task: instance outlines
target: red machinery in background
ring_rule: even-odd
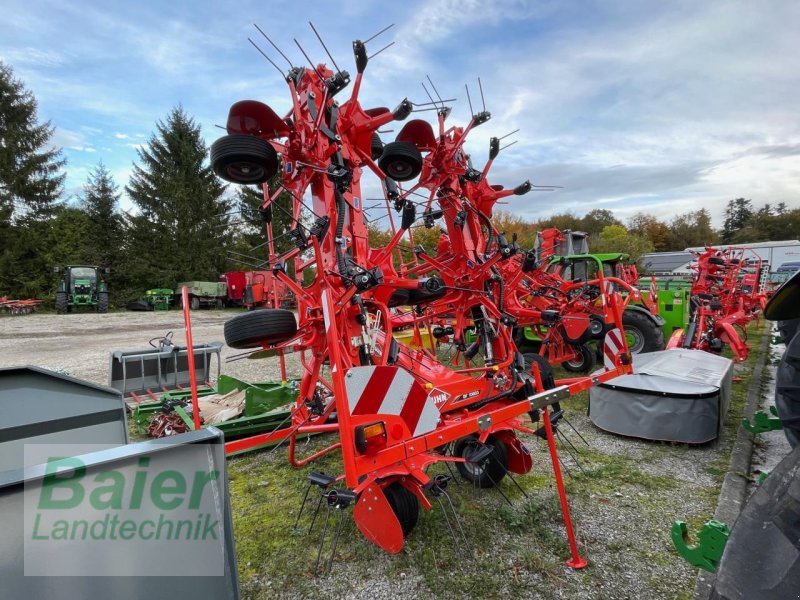
[[[733,247],[722,249],[707,247],[703,253],[696,253],[697,262],[691,266],[695,273],[693,278],[691,295],[692,313],[687,330],[677,329],[667,344],[668,349],[678,347],[699,349],[720,354],[726,345],[730,346],[737,362],[745,361],[750,351],[746,341],[745,327],[763,310],[766,303],[766,293],[763,274],[766,268],[757,254],[751,250]]]

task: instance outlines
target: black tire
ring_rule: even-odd
[[[529,372],[534,362],[538,364],[543,387],[544,391],[555,387],[555,382],[553,369],[546,357],[533,353],[527,353],[523,355],[527,369]]]
[[[219,298],[216,301],[216,309],[220,310],[225,308],[225,303],[223,299]]]
[[[55,306],[57,313],[62,314],[67,313],[68,305],[68,297],[66,292],[56,292]]]
[[[190,310],[198,310],[200,307],[200,301],[198,297],[194,296],[190,296],[189,300],[189,304]]]
[[[792,447],[800,446],[800,333],[796,333],[787,345],[786,349],[777,368],[776,375],[775,405],[784,427],[784,434]]]
[[[604,318],[598,315],[590,315],[589,333],[591,339],[596,340],[603,339],[606,332],[607,332],[607,328]]]
[[[230,182],[240,184],[258,184],[266,182],[277,172],[279,165],[278,155],[274,148],[266,141],[252,135],[227,135],[217,140],[212,144],[210,152],[212,168],[219,177]]]
[[[421,153],[414,145],[408,142],[399,142],[395,141],[387,144],[383,147],[383,151],[379,161],[379,165],[381,169],[387,176],[396,181],[403,182],[411,180],[418,176],[422,168],[423,160]]]
[[[781,343],[788,345],[800,328],[800,318],[796,318],[794,319],[777,321],[777,328]]]
[[[627,335],[633,337],[633,342],[629,342],[629,351],[633,354],[652,352],[664,349],[665,345],[663,329],[646,315],[638,311],[632,310],[627,310],[623,312],[623,327]]]
[[[752,599],[767,600],[780,600],[797,597],[800,581],[800,501],[797,478],[800,473],[800,448],[796,448],[785,457],[756,490],[745,505],[733,526],[722,556],[710,596],[712,600]]]
[[[721,266],[726,264],[726,262],[723,258],[719,257],[711,257],[708,259],[708,263],[714,265]]]
[[[486,461],[480,465],[467,462],[456,464],[457,469],[462,477],[477,487],[484,488],[495,487],[506,474],[507,464],[507,450],[504,443],[490,435],[486,443],[494,448],[492,453]],[[465,458],[469,458],[480,446],[476,435],[470,435],[456,441],[453,452],[453,456]]]
[[[245,349],[261,347],[263,343],[274,344],[291,339],[297,333],[297,324],[294,314],[290,311],[282,309],[259,309],[238,315],[224,323],[224,334],[227,346],[236,349]]]
[[[373,161],[378,159],[383,155],[384,145],[378,133],[374,132],[371,138],[371,157]]]
[[[396,481],[388,486],[383,490],[386,497],[401,526],[404,537],[408,535],[417,523],[419,515],[419,504],[415,495]]]
[[[561,365],[566,371],[577,373],[587,373],[595,366],[595,354],[585,345],[581,345],[575,349],[579,356],[579,357],[571,361],[566,361]]]
[[[98,295],[97,313],[107,313],[109,306],[109,296],[108,292],[99,292]]]

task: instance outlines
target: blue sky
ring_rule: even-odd
[[[230,103],[247,98],[262,100],[280,112],[289,109],[289,93],[279,76],[246,40],[251,36],[278,62],[279,58],[252,26],[257,22],[298,65],[305,62],[291,39],[296,37],[315,61],[327,60],[306,22],[312,19],[341,67],[354,72],[350,41],[364,39],[392,22],[395,27],[369,45],[373,52],[392,40],[396,43],[369,63],[361,103],[393,107],[405,96],[419,103],[426,99],[420,83],[428,73],[443,96],[457,98],[451,122],[465,123],[469,115],[463,84],[470,83],[474,105],[477,101],[476,77],[481,77],[492,120],[475,131],[468,147],[477,165],[484,162],[490,137],[520,128],[515,145],[502,152],[493,169],[492,182],[514,185],[529,177],[534,183],[565,186],[559,191],[514,198],[505,209],[533,218],[570,210],[580,215],[593,208],[608,208],[623,220],[640,209],[664,218],[706,206],[719,226],[726,201],[737,196],[800,207],[800,2],[513,1],[439,0],[393,3],[346,0],[339,2],[205,2],[141,0],[137,3],[30,0],[4,0],[0,32],[0,56],[38,97],[40,117],[56,126],[54,141],[67,155],[67,193],[79,194],[89,172],[102,159],[123,189],[140,145],[146,142],[158,122],[178,103],[198,121],[208,144],[224,133],[213,125],[224,123]],[[367,192],[377,193],[377,182],[369,182]]]

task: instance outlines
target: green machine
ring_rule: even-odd
[[[659,314],[665,322],[663,328],[665,339],[669,338],[676,329],[687,328],[690,316],[691,279],[678,277],[656,277],[656,284],[658,300]],[[639,287],[643,290],[649,290],[651,282],[650,277],[642,277],[639,281]]]
[[[220,309],[225,307],[227,296],[227,287],[226,283],[219,282],[199,281],[180,282],[177,286],[176,293],[179,296],[177,301],[180,305],[181,300],[182,288],[187,287],[188,291],[189,305],[191,310],[196,310],[202,307],[214,307]]]
[[[74,307],[86,307],[93,308],[99,313],[104,313],[108,311],[109,301],[108,283],[102,278],[110,274],[111,269],[85,265],[68,265],[62,268],[58,266],[54,267],[54,272],[62,274],[55,300],[55,307],[58,313],[67,313],[72,311]]]

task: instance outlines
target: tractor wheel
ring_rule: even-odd
[[[462,477],[477,487],[484,488],[495,487],[506,474],[507,464],[507,450],[503,442],[493,436],[488,437],[486,444],[493,446],[493,452],[485,462],[479,465],[468,462],[455,464]],[[468,459],[479,450],[480,446],[476,435],[470,435],[456,441],[453,451],[453,456]]]
[[[282,309],[260,309],[240,314],[224,323],[224,334],[227,345],[232,348],[239,349],[260,348],[263,343],[274,344],[291,339],[297,333],[297,324],[294,314],[290,311]]]
[[[198,310],[200,307],[200,301],[198,297],[194,296],[190,296],[189,302],[190,310]]]
[[[57,313],[62,314],[67,313],[68,305],[68,297],[66,292],[56,292],[55,306]]]
[[[792,447],[800,446],[800,333],[796,333],[788,344],[783,356],[777,368],[776,375],[776,381],[775,404],[777,412],[783,423],[786,437]]]
[[[258,184],[266,182],[277,172],[279,165],[279,159],[276,151],[267,141],[252,135],[243,135],[239,134],[224,136],[213,143],[210,152],[212,168],[217,175],[227,181],[239,184]]]
[[[728,600],[746,598],[757,598],[761,600],[776,600],[795,597],[800,586],[800,521],[797,517],[800,512],[800,500],[797,489],[797,477],[800,472],[800,449],[796,448],[785,457],[756,490],[744,506],[733,526],[722,556],[710,596],[711,600]]]
[[[553,369],[546,357],[533,353],[527,353],[522,355],[525,361],[526,367],[529,372],[534,362],[538,364],[540,375],[542,379],[542,385],[544,390],[555,388],[555,382]]]
[[[371,138],[371,157],[373,161],[379,159],[383,153],[384,145],[378,133],[374,132]]]
[[[663,350],[665,346],[664,335],[663,329],[655,324],[648,316],[637,311],[629,310],[623,311],[623,326],[627,339],[629,350],[632,354],[644,353]]]
[[[578,355],[575,359],[563,362],[562,365],[564,369],[570,372],[581,373],[587,373],[592,369],[595,363],[595,357],[593,352],[585,345],[582,345],[575,348],[575,350]]]
[[[421,153],[414,145],[408,142],[396,142],[387,143],[383,148],[383,151],[379,161],[379,166],[387,176],[396,181],[403,182],[411,180],[418,176],[422,168],[423,160]]]
[[[108,292],[99,292],[98,295],[97,313],[107,313],[109,305],[109,296]]]
[[[407,536],[417,523],[419,515],[419,504],[416,496],[410,491],[397,482],[394,482],[386,487],[383,491],[387,499],[401,526],[404,537]]]

